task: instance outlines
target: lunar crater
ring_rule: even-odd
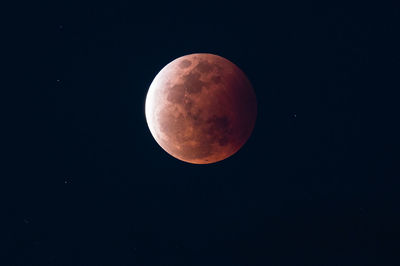
[[[192,65],[192,62],[189,60],[186,59],[184,60],[181,62],[180,62],[179,66],[183,69],[187,68]]]
[[[213,76],[211,79],[213,83],[217,84],[221,83],[221,76]]]
[[[194,93],[200,93],[202,90],[202,88],[205,83],[202,81],[200,79],[201,74],[191,71],[191,72],[183,77],[184,83],[185,88],[187,92],[191,94]]]
[[[169,92],[167,98],[167,100],[173,103],[180,104],[183,102],[185,94],[185,87],[182,85],[178,84],[171,87],[170,86]]]
[[[207,73],[211,72],[214,68],[214,66],[212,64],[205,60],[201,61],[200,61],[195,68],[195,70],[199,71],[201,73]]]

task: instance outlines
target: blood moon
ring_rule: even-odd
[[[216,55],[203,53],[197,53],[183,56],[176,59],[165,66],[155,77],[149,88],[145,104],[145,113],[148,126],[157,143],[168,153],[179,160],[195,164],[207,164],[223,160],[237,152],[247,141],[254,127],[257,113],[257,104],[256,97],[251,84],[244,73],[235,64],[224,58]]]

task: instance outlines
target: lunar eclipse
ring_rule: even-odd
[[[226,59],[217,55],[202,53],[196,53],[180,57],[167,64],[155,77],[149,88],[145,104],[145,116],[152,135],[156,141],[167,153],[180,160],[195,164],[208,164],[223,160],[233,155],[243,146],[250,136],[255,125],[257,110],[257,103],[255,94],[251,84],[244,73],[233,63]]]

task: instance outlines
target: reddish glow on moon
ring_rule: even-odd
[[[205,164],[217,162],[227,158],[234,154],[243,146],[250,136],[255,124],[257,111],[257,103],[255,94],[249,81],[243,72],[233,63],[222,57],[211,54],[200,53],[187,55],[176,59],[164,67],[156,76],[151,84],[146,98],[145,109],[146,120],[150,130],[157,143],[169,154],[178,159],[189,163],[200,164]]]

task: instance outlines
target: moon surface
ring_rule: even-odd
[[[245,143],[250,136],[255,125],[257,110],[257,103],[255,94],[251,84],[244,73],[234,64],[228,60],[217,55],[202,53],[181,56],[165,66],[155,77],[149,88],[145,104],[145,113],[148,126],[157,143],[168,153],[179,160],[195,164],[205,164],[217,162],[225,159],[236,153]]]

